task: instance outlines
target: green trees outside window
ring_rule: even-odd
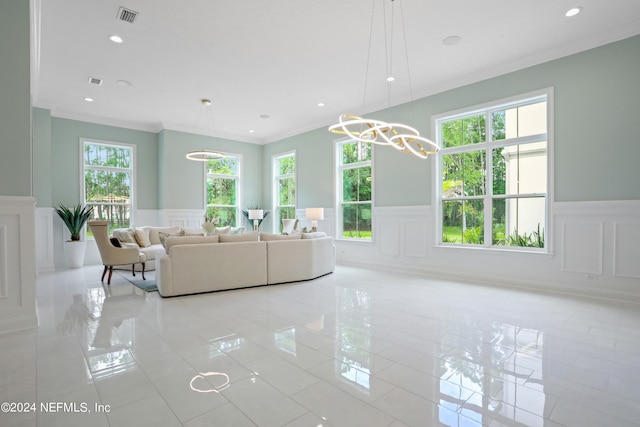
[[[274,219],[276,227],[275,228],[278,232],[282,232],[282,219],[294,219],[296,216],[296,157],[295,153],[288,153],[273,158],[273,166],[275,183],[274,190],[274,205],[276,214]]]
[[[208,160],[206,164],[206,205],[207,217],[215,218],[219,218],[218,226],[237,226],[239,181],[239,172],[240,164],[238,157],[228,156],[223,159]]]
[[[338,193],[339,197],[339,214],[341,219],[339,222],[340,234],[343,238],[360,239],[372,239],[372,149],[370,144],[352,141],[337,144],[338,153],[339,183]]]
[[[115,228],[127,228],[131,226],[134,153],[132,146],[84,141],[83,146],[84,203],[94,209],[92,219],[104,219],[108,221],[109,231]]]
[[[442,223],[442,243],[491,246],[519,246],[544,248],[544,234],[547,209],[548,180],[547,153],[547,95],[540,96],[443,118],[437,121],[439,141],[442,147],[439,157],[441,195],[439,203]]]

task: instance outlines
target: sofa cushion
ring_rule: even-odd
[[[140,228],[135,228],[134,232],[134,236],[136,241],[140,247],[146,247],[151,246],[151,243],[149,237],[149,230],[147,227],[146,229]]]
[[[219,243],[219,235],[213,235],[211,236],[169,236],[165,241],[165,249],[168,254],[171,248],[172,247],[178,245],[192,244],[196,244]]]
[[[112,233],[113,237],[115,237],[122,243],[130,243],[137,244],[137,242],[135,238],[135,231],[132,229],[114,229]]]
[[[159,233],[164,232],[170,234],[178,234],[181,230],[181,226],[174,226],[170,227],[149,227],[149,238],[152,245],[157,244],[161,244]]]
[[[325,237],[328,235],[324,232],[310,232],[306,233],[302,233],[302,239],[313,239],[318,238]]]
[[[301,239],[302,235],[301,233],[288,235],[284,234],[261,233],[260,234],[260,240],[263,241],[287,240],[294,240]]]
[[[219,235],[220,243],[235,242],[242,242],[259,241],[259,232],[248,232],[250,233],[234,234],[223,234]]]

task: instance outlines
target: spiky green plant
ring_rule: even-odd
[[[61,203],[57,208],[54,208],[56,212],[67,227],[71,234],[71,241],[80,241],[80,233],[84,225],[91,217],[93,213],[93,206],[83,206],[79,204],[73,208],[73,210],[66,207]]]

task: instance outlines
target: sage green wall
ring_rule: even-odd
[[[0,195],[11,196],[32,196],[31,125],[30,68],[30,24],[29,1],[21,0],[2,0],[0,7],[0,56],[1,60],[0,71]]]
[[[392,122],[397,121],[417,128],[423,136],[431,137],[431,116],[550,87],[554,87],[555,147],[553,154],[555,165],[555,201],[640,200],[640,166],[640,132],[637,127],[640,114],[640,35],[584,52],[438,94],[374,113],[370,117]],[[333,206],[333,159],[332,155],[334,135],[323,128],[269,144],[265,148],[264,179],[270,182],[271,154],[294,149],[298,150],[298,206]],[[386,147],[374,146],[374,196],[376,206],[406,206],[431,204],[434,187],[432,180],[433,158],[424,161]],[[264,192],[265,200],[270,200],[270,185]]]
[[[297,208],[316,207],[332,207],[334,203],[333,197],[333,182],[334,178],[333,165],[332,136],[324,128],[302,134],[273,143],[264,146],[263,169],[262,179],[265,183],[263,197],[265,207],[273,208],[271,199],[272,179],[273,174],[272,167],[272,156],[295,150],[297,165]]]
[[[158,142],[159,147],[160,193],[160,209],[204,209],[204,163],[186,159],[185,155],[190,151],[202,149],[209,149],[242,156],[241,179],[243,183],[240,204],[241,208],[245,208],[249,204],[262,204],[262,167],[263,147],[259,145],[169,130],[165,130],[159,133]]]
[[[51,121],[51,177],[42,176],[41,179],[49,179],[52,187],[51,193],[52,205],[56,206],[61,203],[71,205],[79,203],[81,199],[80,188],[80,138],[90,138],[101,141],[132,144],[136,146],[136,185],[135,208],[140,209],[158,209],[158,146],[156,133],[136,130],[53,117]]]
[[[33,138],[33,170],[34,194],[36,201],[38,207],[49,207],[53,206],[52,195],[52,158],[51,135],[51,117],[50,110],[38,108],[34,108],[32,112]]]

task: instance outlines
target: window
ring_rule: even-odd
[[[274,230],[282,231],[282,219],[288,218],[292,219],[296,218],[296,156],[294,152],[273,157],[274,188],[274,197],[273,204],[275,213],[274,217],[275,225]]]
[[[109,232],[115,228],[130,228],[132,223],[134,176],[134,147],[128,145],[90,141],[86,140],[81,142],[83,151],[83,165],[82,172],[84,176],[84,204],[94,207],[94,219],[107,219]]]
[[[338,237],[346,239],[358,239],[371,240],[372,236],[372,154],[371,144],[353,141],[337,142],[337,183],[338,187],[336,193],[338,197]]]
[[[447,245],[472,245],[488,247],[513,247],[548,248],[545,244],[546,219],[548,215],[548,189],[551,185],[548,172],[548,99],[551,93],[542,94],[440,118],[436,120],[437,138],[442,148],[438,156],[439,180],[439,219],[441,230],[441,243]]]
[[[240,166],[240,161],[239,157],[233,156],[228,156],[223,159],[208,160],[205,165],[206,169],[206,216],[214,218],[219,218],[218,226],[237,226],[238,211]]]

